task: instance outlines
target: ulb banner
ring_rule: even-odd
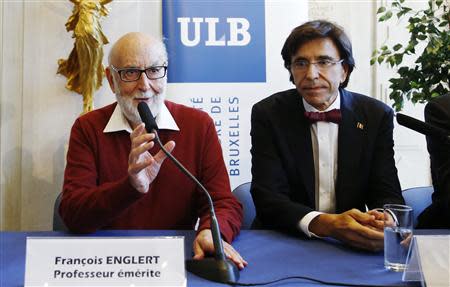
[[[293,28],[307,20],[307,1],[288,0],[163,0],[163,31],[169,55],[167,99],[205,111],[213,118],[218,136],[220,140],[232,187],[236,188],[239,184],[251,181],[251,164],[250,115],[253,104],[275,92],[293,87],[289,80],[289,74],[284,67],[280,52],[285,40]]]
[[[179,1],[163,1],[163,33],[166,39],[166,44],[168,49],[171,68],[168,73],[168,83],[211,82],[266,82],[265,43],[264,0],[242,1]]]

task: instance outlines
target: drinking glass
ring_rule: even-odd
[[[384,262],[385,268],[395,271],[403,271],[406,267],[406,261],[409,248],[413,233],[413,210],[410,206],[395,204],[386,204],[383,206],[384,218]]]

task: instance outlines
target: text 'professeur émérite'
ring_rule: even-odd
[[[156,278],[161,277],[161,271],[157,270],[161,261],[159,256],[112,256],[81,258],[69,258],[57,256],[54,260],[55,269],[52,276],[56,279],[67,279],[76,278],[80,279],[99,278]],[[105,266],[120,266],[124,267],[113,270],[103,270]],[[89,267],[94,267],[95,271],[89,269]],[[73,269],[68,270],[68,267],[73,267]]]

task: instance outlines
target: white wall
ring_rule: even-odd
[[[56,74],[57,60],[68,56],[73,44],[72,34],[66,33],[64,25],[71,13],[72,5],[69,1],[0,1],[0,89],[1,93],[0,164],[1,183],[0,190],[0,230],[51,230],[54,200],[61,189],[64,166],[64,156],[70,128],[82,109],[82,97],[64,89],[65,78]],[[382,41],[383,35],[379,33],[374,14],[376,9],[374,1],[348,2],[322,1],[309,1],[309,18],[327,18],[341,24],[348,31],[353,42],[357,68],[352,75],[350,89],[385,100],[384,82],[377,82],[384,73],[382,69],[368,66],[369,58],[373,48]],[[156,34],[161,34],[161,1],[147,1],[133,2],[115,1],[107,5],[111,11],[109,16],[102,21],[105,34],[112,43],[121,35],[130,31],[140,31]],[[430,184],[427,159],[423,138],[405,130],[396,129],[396,156],[401,177],[402,187]],[[104,86],[96,93],[95,106],[100,107],[115,101],[105,81]],[[421,115],[424,107],[413,107],[414,115]],[[272,4],[280,5],[283,0],[271,0]],[[105,54],[109,51],[110,45],[106,45]],[[276,22],[266,24],[275,26]]]
[[[399,171],[399,176],[403,189],[419,186],[427,185],[431,185],[431,179],[429,157],[426,147],[426,141],[424,136],[406,128],[396,124],[394,132],[394,136],[396,156],[396,164]],[[386,44],[391,46],[397,43],[407,43],[409,39],[409,35],[406,30],[408,22],[403,19],[399,22],[394,16],[390,22],[377,24],[375,34],[377,43],[377,47]],[[384,64],[376,70],[376,89],[377,97],[386,102],[391,103],[388,97],[390,92],[388,87],[389,85],[388,79],[395,77],[395,70],[388,68],[387,64]],[[419,119],[423,120],[424,104],[414,105],[408,101],[401,112]],[[408,6],[414,9],[422,9],[428,6],[428,1],[407,1]],[[415,58],[413,57],[405,57],[402,65],[413,64]],[[421,52],[418,47],[417,53]]]

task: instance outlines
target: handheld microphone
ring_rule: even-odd
[[[397,121],[399,124],[415,131],[424,135],[432,137],[441,139],[445,142],[450,142],[450,137],[449,132],[444,129],[434,126],[416,119],[402,114],[398,112],[396,115]]]
[[[161,149],[174,164],[204,192],[208,200],[210,211],[210,222],[215,252],[214,258],[207,258],[200,260],[196,260],[192,259],[186,260],[186,269],[190,272],[201,277],[217,282],[225,283],[232,282],[237,282],[239,279],[239,272],[235,264],[226,258],[224,253],[219,226],[215,212],[213,202],[209,193],[203,185],[170,153],[166,150],[161,142],[157,132],[158,128],[154,118],[148,106],[145,102],[140,102],[138,105],[138,111],[141,118],[144,123],[148,133],[154,133],[156,141]]]

